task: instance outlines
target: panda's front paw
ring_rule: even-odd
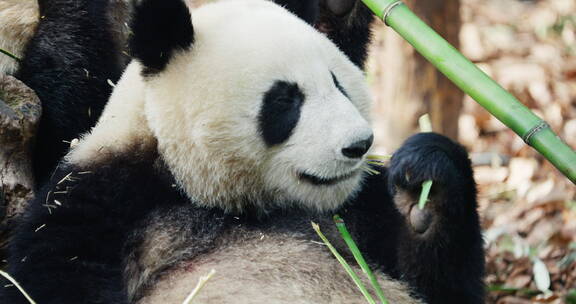
[[[444,136],[433,133],[421,133],[410,137],[392,157],[389,169],[389,182],[396,206],[414,232],[424,234],[432,230],[431,228],[453,214],[459,214],[461,198],[475,191],[471,166],[467,153],[463,147]],[[428,179],[433,182],[428,201],[423,209],[419,209],[418,202],[424,184]]]
[[[332,13],[338,16],[342,16],[347,14],[351,12],[355,5],[357,1],[358,0],[321,0],[322,4]]]

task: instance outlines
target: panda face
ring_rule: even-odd
[[[373,141],[368,115],[369,97],[362,72],[326,37],[284,9],[266,1],[226,1],[206,5],[193,13],[194,45],[188,50],[176,52],[161,73],[146,76],[145,107],[147,121],[158,142],[160,152],[182,188],[197,203],[241,212],[251,205],[257,205],[256,210],[297,205],[320,211],[331,210],[338,207],[359,188],[363,174],[364,156]]]
[[[267,148],[267,156],[263,174],[267,189],[276,189],[285,195],[284,199],[296,201],[320,210],[328,210],[336,208],[359,187],[363,172],[364,156],[372,142],[372,133],[369,123],[360,112],[334,74],[327,71],[325,67],[318,67],[317,74],[311,74],[317,81],[309,79],[300,82],[276,81],[264,95],[259,118],[260,133]]]

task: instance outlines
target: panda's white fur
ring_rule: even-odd
[[[118,142],[128,147],[152,135],[138,134],[128,141],[125,135],[144,132],[144,117],[123,117],[127,115],[143,115],[138,111],[127,111],[124,107],[141,106],[144,97],[145,121],[158,143],[158,149],[182,188],[193,200],[208,206],[215,206],[228,210],[243,210],[248,202],[264,212],[268,206],[289,201],[321,211],[334,210],[359,188],[364,160],[352,160],[344,157],[341,152],[342,148],[371,134],[369,119],[369,97],[363,73],[328,39],[295,16],[267,1],[253,0],[249,1],[223,1],[203,6],[192,13],[195,35],[194,47],[190,51],[176,54],[160,77],[151,77],[141,84],[138,63],[132,63],[119,83],[99,124],[68,158],[72,162],[95,161],[105,149],[119,149]],[[278,79],[297,83],[306,95],[300,120],[288,142],[277,147],[267,148],[259,135],[258,118],[263,95]],[[303,172],[325,178],[333,178],[349,174],[353,176],[332,186],[318,187],[300,181],[298,174]],[[330,72],[335,75],[346,90],[347,97],[335,87]],[[108,123],[110,119],[118,119],[118,125]]]
[[[38,5],[37,0],[0,0],[0,49],[7,51],[19,58],[22,58],[23,52],[26,44],[31,38],[37,25],[39,18]],[[0,73],[11,74],[15,72],[18,66],[18,61],[3,54],[0,54]]]
[[[156,141],[148,126],[144,111],[144,96],[145,84],[141,76],[141,65],[137,62],[132,62],[124,72],[122,77],[116,85],[112,94],[97,124],[89,134],[85,135],[66,157],[67,162],[85,167],[104,162],[115,155],[124,153],[136,145],[138,149],[148,149],[155,148]]]

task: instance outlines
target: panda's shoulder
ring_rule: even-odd
[[[61,163],[45,187],[42,196],[36,200],[45,201],[52,204],[57,200],[56,207],[76,209],[81,208],[104,213],[120,210],[124,213],[135,212],[139,210],[153,209],[163,201],[178,202],[183,202],[187,199],[179,191],[173,177],[159,157],[153,152],[134,152],[110,156],[89,166],[82,166],[71,163]]]

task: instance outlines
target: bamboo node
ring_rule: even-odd
[[[383,11],[382,17],[382,21],[388,26],[390,26],[387,21],[387,18],[390,14],[394,8],[400,5],[404,4],[401,0],[397,0],[389,4]]]
[[[532,137],[539,132],[550,127],[546,121],[540,121],[540,122],[528,131],[522,138],[526,144],[532,146],[530,142]]]

